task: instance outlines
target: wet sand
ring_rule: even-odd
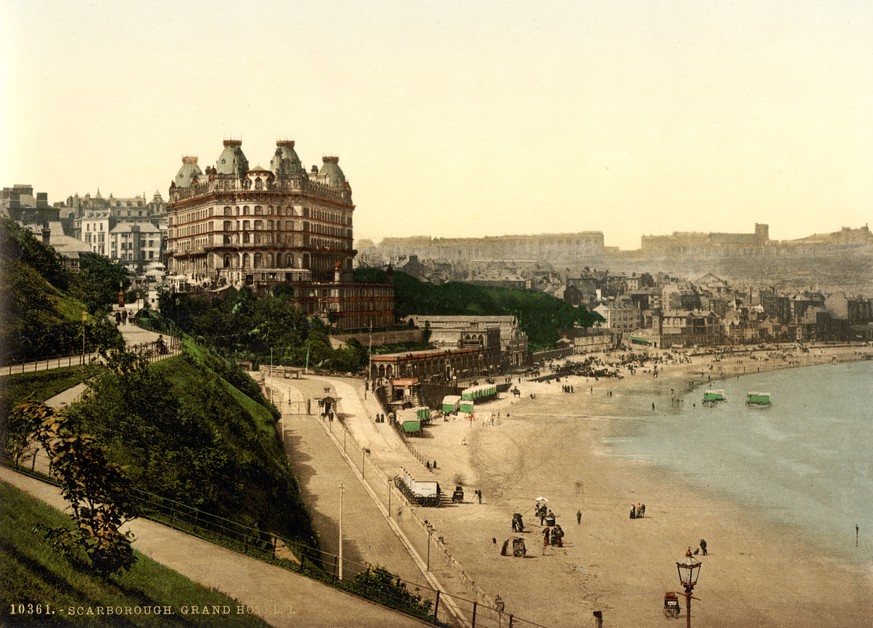
[[[743,505],[720,494],[717,487],[698,489],[675,475],[651,465],[606,455],[601,444],[604,437],[627,436],[634,418],[670,412],[671,394],[685,393],[693,380],[699,385],[748,372],[857,359],[862,348],[827,348],[765,359],[696,357],[688,364],[659,366],[658,378],[645,368],[620,380],[573,377],[549,384],[514,380],[524,395],[479,405],[474,422],[457,419],[434,423],[427,438],[414,441],[418,451],[439,462],[438,476],[442,486],[465,485],[468,503],[428,513],[452,552],[482,589],[505,600],[506,612],[549,626],[590,625],[593,610],[601,610],[607,626],[646,626],[663,621],[663,595],[679,586],[675,562],[705,537],[710,553],[705,557],[691,612],[696,626],[873,626],[873,573],[840,562],[799,541],[800,535],[789,526],[766,522],[763,505]],[[545,496],[566,534],[563,547],[543,546],[540,522],[534,518],[534,499]],[[499,547],[514,536],[510,523],[513,511],[524,516],[527,558],[500,557]],[[646,503],[646,518],[629,520],[631,503]],[[472,503],[474,488],[482,489],[483,504]],[[562,384],[573,384],[575,393],[562,393]],[[576,510],[582,511],[581,525],[576,522]]]

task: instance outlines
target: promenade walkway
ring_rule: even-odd
[[[469,614],[469,600],[479,597],[459,575],[452,560],[443,550],[441,540],[428,534],[424,519],[432,514],[431,509],[409,506],[391,480],[405,467],[421,479],[437,479],[408,449],[389,422],[375,423],[375,415],[383,410],[373,395],[365,392],[361,380],[315,375],[306,375],[295,379],[266,376],[264,383],[272,393],[274,405],[283,410],[282,422],[287,452],[321,536],[320,542],[327,551],[336,552],[339,515],[339,483],[347,487],[343,499],[354,508],[350,519],[348,505],[343,514],[343,532],[346,552],[351,546],[353,560],[382,565],[406,580],[444,593],[441,603],[456,618]],[[326,395],[339,400],[334,422],[322,417],[316,401]],[[307,401],[312,414],[291,414],[289,410],[306,413]]]
[[[340,495],[339,484],[343,485],[343,520],[344,558],[355,563],[379,565],[398,575],[406,581],[430,587],[420,567],[410,555],[400,538],[390,529],[381,512],[360,481],[361,457],[357,450],[349,446],[346,451],[355,455],[354,459],[345,457],[329,435],[329,431],[334,431],[342,447],[342,433],[336,420],[333,425],[319,415],[315,398],[325,396],[324,388],[330,384],[322,380],[307,377],[299,380],[286,380],[279,378],[267,378],[267,383],[274,391],[274,405],[283,410],[282,421],[285,448],[304,497],[312,515],[322,549],[333,554],[338,554]],[[287,408],[305,409],[307,399],[311,399],[312,415],[287,412]],[[336,389],[331,387],[330,395],[337,396]],[[357,461],[354,470],[349,461]],[[282,397],[281,402],[276,396],[277,391]]]
[[[84,365],[101,359],[100,354],[96,352],[39,360],[31,362],[7,365],[0,368],[0,377],[10,375]],[[152,349],[157,341],[161,334],[141,328],[131,323],[117,325],[119,330],[125,342],[125,346],[130,352],[139,349]],[[154,355],[153,359],[162,359],[176,354],[172,349],[175,339],[163,338],[171,348],[170,354],[162,355]]]

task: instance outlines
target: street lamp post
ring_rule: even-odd
[[[85,362],[86,345],[85,332],[86,329],[87,311],[83,310],[82,313],[82,360],[81,362],[83,366]]]
[[[372,320],[369,326],[369,334],[368,357],[368,361],[367,382],[365,388],[365,393],[364,397],[367,398],[367,390],[370,386],[370,382],[372,381]]]
[[[343,575],[343,539],[342,532],[343,510],[343,504],[344,484],[340,484],[338,488],[340,489],[340,504],[339,529],[338,538],[339,542],[338,557],[338,578],[341,582]]]
[[[426,569],[429,573],[430,569],[430,556],[431,536],[435,529],[433,525],[429,521],[425,520],[425,526],[427,530],[428,534],[427,545],[427,550]]]
[[[692,556],[686,556],[685,562],[676,562],[678,572],[680,580],[685,592],[680,594],[686,598],[686,624],[687,628],[691,628],[691,599],[699,599],[692,596],[693,590],[697,582],[699,576],[701,565],[700,561]]]
[[[271,346],[270,351],[270,364],[269,377],[273,378],[273,349]],[[273,395],[273,391],[272,386],[268,387],[269,393],[269,399],[270,403],[274,403]]]

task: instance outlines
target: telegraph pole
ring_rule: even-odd
[[[342,532],[343,510],[343,504],[344,484],[339,484],[340,494],[340,506],[339,529],[339,539],[338,562],[338,579],[341,581],[343,577],[343,539]]]

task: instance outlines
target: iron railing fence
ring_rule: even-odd
[[[380,567],[343,559],[343,579],[339,580],[339,556],[334,554],[196,508],[187,504],[133,487],[132,491],[138,515],[246,555],[287,569],[417,618],[442,626],[456,626],[460,622],[446,610],[446,598],[450,599],[464,616],[464,625],[483,628],[521,626],[535,628],[546,628],[540,624],[517,617],[507,611],[498,596],[493,606],[401,579]],[[59,487],[58,482],[38,472],[3,461],[3,465],[20,473]]]

